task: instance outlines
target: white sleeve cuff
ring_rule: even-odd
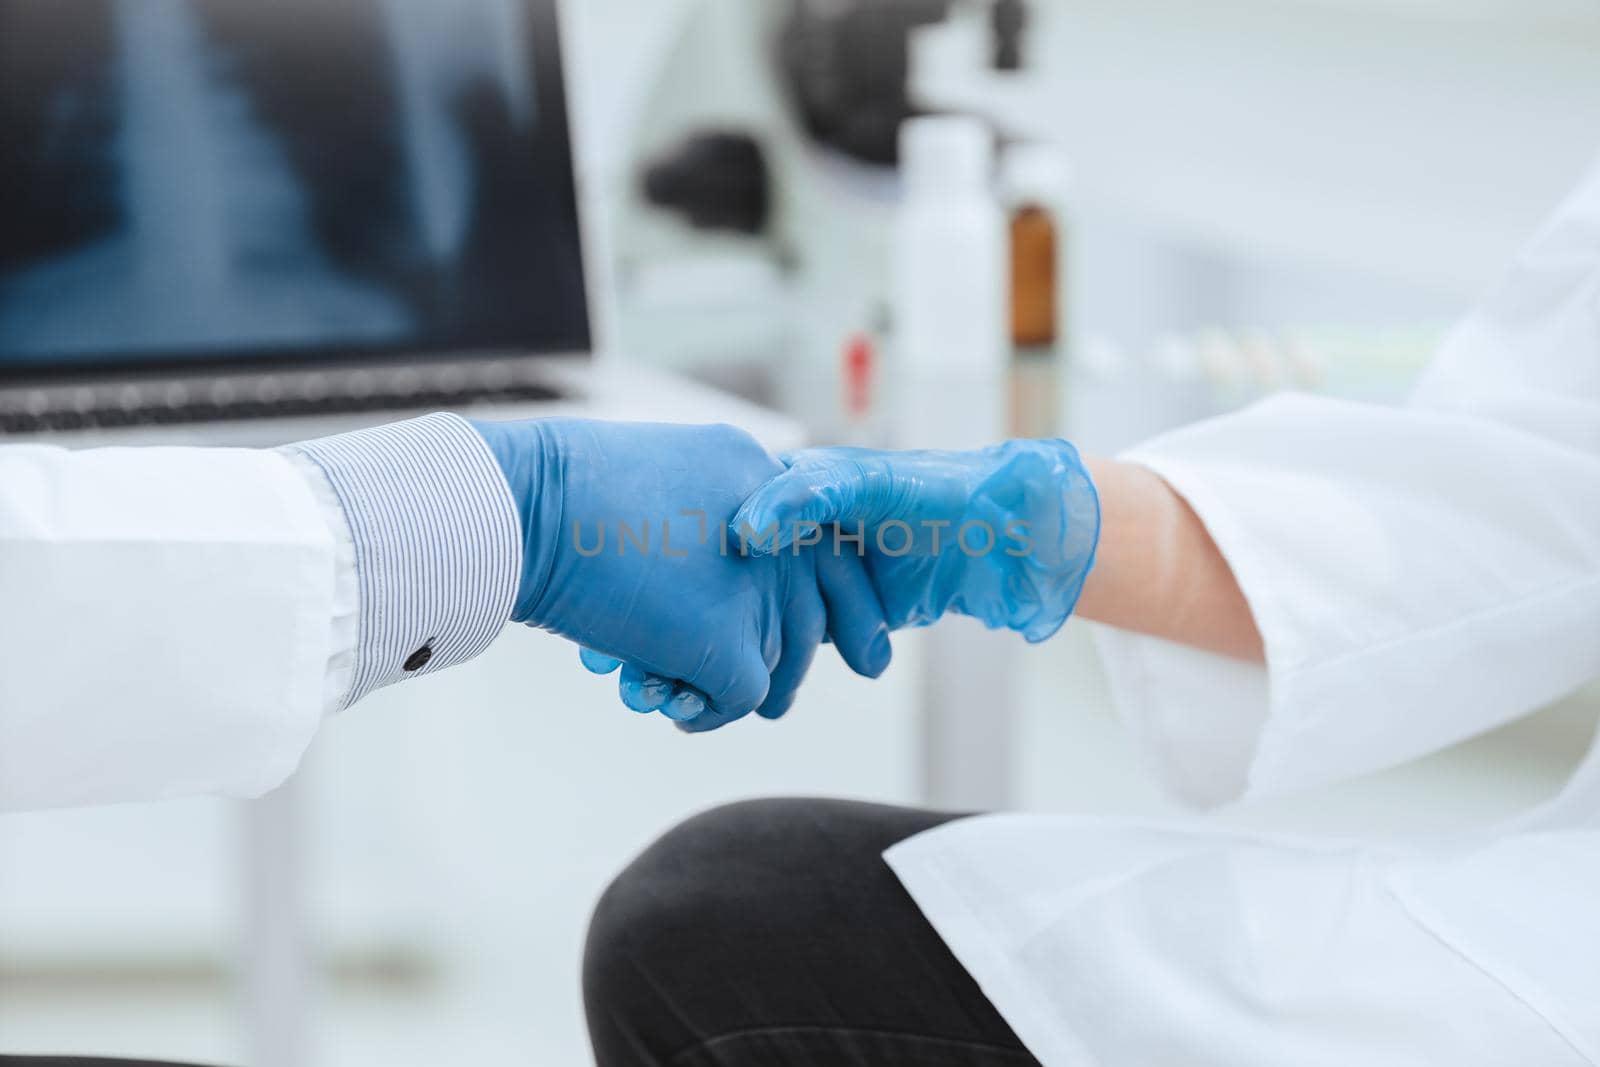
[[[1272,695],[1268,668],[1152,637],[1098,625],[1092,627],[1115,703],[1158,778],[1176,798],[1189,805],[1208,807],[1236,801],[1248,791],[1259,745],[1269,717]],[[1271,581],[1254,580],[1253,562],[1260,557],[1253,549],[1248,524],[1237,521],[1222,496],[1212,494],[1204,475],[1154,453],[1137,451],[1124,458],[1155,471],[1197,512],[1232,569],[1260,627],[1269,665],[1281,645],[1272,624]]]
[[[1160,438],[1124,457],[1154,470],[1194,508],[1232,568],[1262,635],[1267,669],[1146,637],[1104,631],[1099,638],[1114,697],[1163,779],[1183,800],[1206,805],[1311,787],[1404,763],[1503,724],[1560,697],[1600,671],[1600,535],[1592,521],[1600,501],[1595,457],[1486,422],[1450,415],[1286,395]]]

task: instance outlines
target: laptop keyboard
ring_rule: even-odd
[[[506,385],[367,393],[363,395],[325,395],[245,396],[229,401],[177,395],[171,403],[104,404],[92,403],[41,410],[0,410],[0,436],[158,425],[175,425],[374,412],[408,412],[453,409],[467,406],[560,400],[563,394],[546,384],[525,382]]]

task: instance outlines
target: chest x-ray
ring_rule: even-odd
[[[370,347],[583,343],[585,316],[560,73],[539,70],[548,53],[536,40],[556,27],[525,0],[0,0],[0,364]]]

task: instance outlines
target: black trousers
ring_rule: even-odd
[[[617,877],[597,906],[589,933],[583,975],[588,1022],[598,1067],[1018,1067],[1037,1063],[932,929],[881,857],[887,847],[958,816],[857,803],[821,800],[764,800],[726,806],[688,820],[662,837]]]

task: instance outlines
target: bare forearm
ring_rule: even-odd
[[[1116,461],[1091,459],[1086,462],[1100,494],[1102,526],[1096,564],[1086,582],[1076,611],[1082,616],[1117,627],[1256,662],[1263,661],[1263,643],[1252,613],[1229,565],[1195,512],[1163,479],[1145,467]]]

